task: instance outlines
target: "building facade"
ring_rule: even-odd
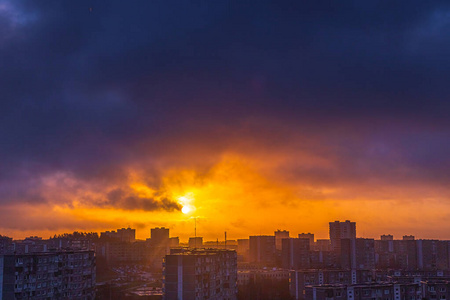
[[[257,263],[263,265],[270,266],[274,266],[276,262],[276,243],[275,236],[264,236],[249,236],[249,261],[252,263]]]
[[[157,227],[155,228],[151,228],[151,242],[152,246],[157,247],[167,247],[169,243],[169,228],[161,227],[162,228]]]
[[[419,284],[407,284],[385,283],[375,283],[371,284],[347,285],[338,284],[334,285],[328,285],[310,286],[306,287],[305,300],[369,300],[378,299],[383,300],[422,299],[421,288]]]
[[[290,237],[289,232],[290,231],[282,230],[278,230],[274,232],[274,234],[276,242],[276,249],[281,251],[282,247],[282,240]]]
[[[203,237],[190,237],[189,240],[189,248],[202,248],[203,246]]]
[[[356,238],[356,223],[348,220],[344,221],[346,222],[341,222],[337,221],[329,223],[329,235],[332,249],[337,250],[339,250],[340,246],[340,239],[352,239]]]
[[[91,300],[95,299],[96,265],[94,251],[57,251],[53,252],[4,255],[0,256],[0,284],[1,282],[0,295],[0,299],[38,299],[36,300],[63,299]]]
[[[215,300],[235,300],[237,297],[237,256],[236,252],[232,250],[216,249],[202,249],[178,250],[177,248],[177,252],[165,256],[163,267],[163,285],[164,299],[169,300],[177,300],[181,299],[186,300],[208,299]]]
[[[307,238],[288,238],[282,240],[282,250],[281,257],[282,267],[286,269],[308,269],[311,267],[310,252],[310,240]]]

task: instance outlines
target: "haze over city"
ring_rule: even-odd
[[[137,239],[149,238],[149,227],[166,226],[183,241],[193,236],[195,219],[198,234],[209,240],[222,239],[225,230],[232,240],[255,234],[271,234],[277,229],[288,229],[291,233],[314,232],[317,238],[328,238],[328,221],[350,219],[358,224],[358,236],[378,238],[381,234],[392,234],[397,238],[409,233],[419,238],[450,239],[450,172],[449,79],[450,65],[450,3],[446,1],[381,2],[377,1],[237,1],[44,1],[0,0],[0,234],[20,238],[35,235],[46,237],[59,233],[78,231],[105,231],[129,226],[135,228]]]

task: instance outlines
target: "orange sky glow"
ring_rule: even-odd
[[[49,236],[54,234],[76,230],[85,231],[103,231],[130,226],[137,229],[137,239],[149,238],[150,227],[163,226],[171,228],[171,236],[179,236],[182,242],[194,234],[194,218],[197,218],[197,234],[208,240],[222,239],[225,230],[230,240],[257,234],[272,234],[275,229],[288,229],[292,236],[302,232],[316,233],[316,238],[328,238],[328,221],[349,219],[357,222],[357,236],[372,237],[390,233],[399,238],[404,234],[412,234],[419,237],[436,238],[450,238],[445,222],[450,210],[450,204],[440,200],[434,193],[425,198],[416,196],[426,194],[425,187],[403,187],[385,185],[381,187],[370,182],[363,186],[340,182],[334,185],[316,183],[298,178],[294,181],[284,178],[275,168],[279,161],[261,161],[257,158],[234,154],[224,154],[209,168],[198,170],[194,168],[170,168],[164,171],[158,187],[147,185],[143,174],[138,170],[129,170],[127,188],[141,198],[167,198],[179,203],[180,207],[190,207],[183,212],[179,210],[151,210],[122,208],[104,204],[104,194],[115,186],[97,186],[88,182],[80,183],[68,174],[60,173],[44,179],[47,196],[55,202],[35,205],[10,205],[1,212],[6,224],[28,223],[29,227],[25,229],[3,228],[5,234],[20,238],[32,235]],[[325,166],[332,162],[317,161]],[[305,159],[313,161],[313,156]]]

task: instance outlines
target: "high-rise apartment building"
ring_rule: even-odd
[[[281,250],[282,248],[282,240],[290,237],[289,235],[289,231],[283,230],[278,230],[274,232],[276,243],[276,248],[277,250]]]
[[[394,267],[403,270],[414,270],[418,269],[418,265],[417,248],[415,240],[404,239],[402,240],[395,240],[393,241],[395,256],[395,263]]]
[[[51,252],[20,254],[9,254],[0,256],[0,299],[38,299],[36,300],[61,299],[91,300],[95,299],[96,265],[94,251],[56,251]]]
[[[282,267],[286,269],[292,269],[296,270],[301,269],[308,269],[311,267],[310,258],[310,240],[307,238],[288,238],[282,240],[282,250],[281,257]]]
[[[393,241],[393,235],[389,234],[387,235],[382,235],[380,236],[380,240],[385,241]]]
[[[258,263],[263,265],[270,266],[275,265],[276,259],[275,236],[266,236],[260,235],[262,236],[249,236],[249,261],[254,263]]]
[[[382,235],[380,240],[375,240],[374,242],[376,257],[376,266],[378,269],[382,269],[395,268],[396,254],[394,251],[394,241],[392,235]]]
[[[298,233],[298,238],[304,239],[308,239],[310,244],[310,249],[313,249],[315,244],[315,240],[314,235],[313,233],[300,233],[299,235]]]
[[[335,250],[339,250],[340,244],[340,239],[352,239],[356,238],[356,224],[355,222],[351,222],[348,220],[344,221],[346,222],[341,222],[337,221],[329,223],[329,233],[331,244],[332,249]]]
[[[370,270],[375,268],[375,252],[374,239],[354,238],[350,239],[346,238],[341,240],[340,253],[341,269],[365,269]]]
[[[188,250],[174,249],[170,255],[166,255],[163,264],[163,288],[165,300],[177,300],[181,299],[186,300],[208,299],[215,300],[233,300],[237,299],[237,255],[234,250],[216,249],[192,249]]]
[[[331,249],[331,244],[329,239],[317,239],[317,241],[315,243],[315,250],[322,251],[330,251]]]
[[[403,240],[415,240],[415,236],[411,235],[404,235],[403,238]]]
[[[151,243],[153,247],[167,247],[169,244],[169,228],[161,227],[162,228],[157,227],[151,229]]]
[[[249,239],[238,239],[237,242],[238,244],[237,249],[237,253],[243,261],[248,261],[249,253]]]
[[[106,238],[115,239],[124,242],[135,242],[135,229],[129,228],[130,227],[126,228],[117,229],[117,233],[116,231],[111,231],[101,232],[100,238]]]

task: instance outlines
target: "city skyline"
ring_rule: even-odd
[[[224,231],[221,236],[206,236],[199,232],[194,227],[192,234],[184,236],[179,234],[171,228],[162,226],[160,227],[146,228],[144,233],[137,230],[131,227],[111,228],[101,232],[92,231],[58,232],[54,232],[49,237],[57,236],[67,234],[71,235],[76,232],[84,234],[89,234],[93,233],[99,236],[105,234],[115,234],[121,231],[126,232],[132,229],[133,237],[140,241],[151,240],[154,230],[156,236],[159,230],[164,231],[163,236],[169,237],[170,230],[170,238],[178,238],[179,242],[186,245],[191,244],[190,240],[196,237],[203,240],[202,242],[214,243],[218,242],[222,244],[225,240],[225,235],[227,241],[235,242],[240,239],[247,239],[252,236],[268,236],[277,237],[277,232],[283,236],[288,235],[290,239],[295,238],[310,239],[315,242],[319,241],[328,241],[331,247],[333,246],[333,239],[340,239],[344,238],[348,239],[357,238],[381,240],[385,237],[391,238],[394,240],[401,240],[407,237],[411,237],[417,240],[441,240],[445,241],[447,239],[434,238],[430,238],[418,236],[413,233],[402,233],[398,235],[387,232],[381,234],[377,236],[368,236],[358,231],[359,225],[355,227],[357,232],[353,231],[354,234],[346,235],[348,234],[340,235],[332,234],[330,227],[333,224],[342,224],[346,225],[347,222],[356,223],[349,220],[337,220],[328,222],[329,226],[325,226],[327,233],[326,235],[319,235],[315,232],[304,231],[293,231],[288,228],[278,228],[271,231],[262,233],[250,232],[243,236],[234,236],[232,233]],[[47,236],[32,235],[21,237],[8,236],[3,234],[4,237],[12,238],[15,240],[21,240],[27,238],[42,238],[46,240]],[[281,237],[278,245],[281,247]],[[159,240],[158,235],[155,239]]]
[[[225,230],[232,240],[252,234],[270,234],[277,229],[315,233],[317,238],[327,238],[329,220],[351,220],[357,223],[359,236],[378,238],[381,234],[414,235],[419,238],[450,239],[450,171],[450,91],[447,79],[450,75],[450,41],[449,4],[445,1],[411,1],[403,3],[340,1],[298,2],[288,1],[191,2],[139,1],[131,4],[116,0],[47,1],[0,0],[0,234],[20,238],[32,235],[47,237],[57,233],[80,231],[102,231],[131,226],[141,239],[148,237],[150,227],[167,226],[184,240],[193,235],[196,222],[197,235],[209,240],[221,239]]]
[[[114,298],[123,296],[142,297],[151,295],[155,299],[288,299],[292,300],[367,299],[382,295],[384,299],[408,298],[421,299],[447,299],[450,294],[450,240],[418,240],[409,234],[397,240],[391,235],[382,235],[379,239],[359,238],[357,234],[357,224],[349,220],[329,222],[329,240],[314,239],[314,233],[304,233],[292,238],[287,230],[276,230],[273,235],[252,235],[245,239],[221,242],[217,241],[206,242],[200,237],[189,239],[189,244],[179,244],[179,237],[170,237],[170,229],[163,227],[151,228],[151,239],[137,240],[135,228],[123,228],[98,234],[77,232],[43,239],[36,236],[17,241],[0,235],[0,272],[1,282],[0,297],[15,299],[27,298],[40,299],[54,299],[65,298],[85,300]]]

